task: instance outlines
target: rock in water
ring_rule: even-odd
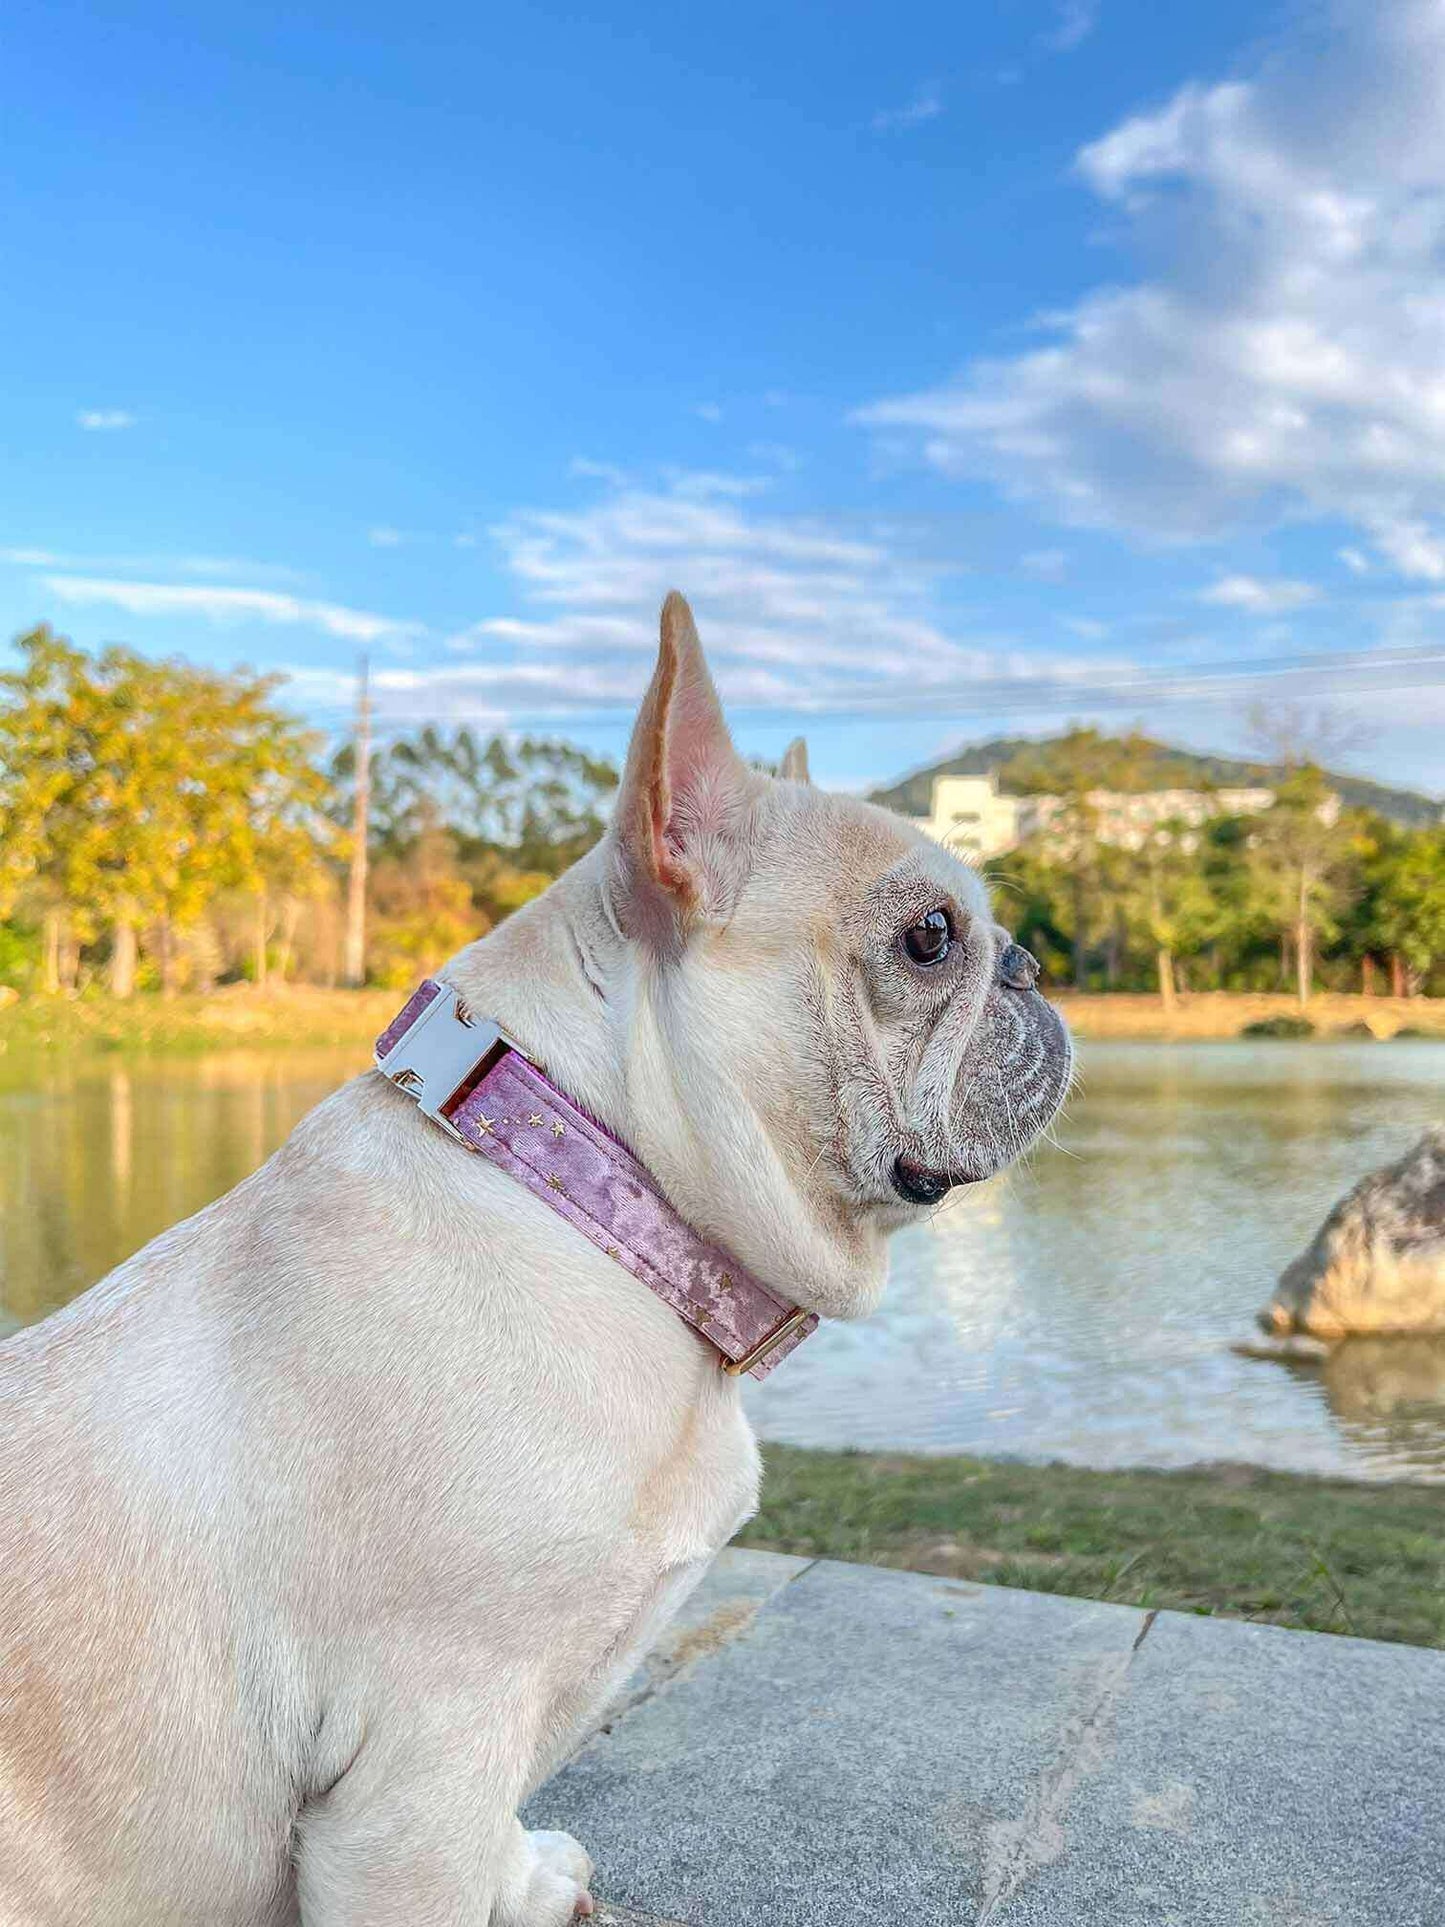
[[[1259,1320],[1268,1332],[1306,1332],[1325,1339],[1351,1334],[1445,1332],[1445,1126],[1433,1126],[1399,1163],[1367,1176],[1333,1209],[1308,1249],[1281,1274],[1274,1298]]]

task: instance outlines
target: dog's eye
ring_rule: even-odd
[[[903,943],[908,954],[915,962],[925,965],[937,964],[947,956],[953,935],[950,919],[943,909],[933,909],[903,933]]]

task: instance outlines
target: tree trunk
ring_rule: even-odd
[[[191,946],[192,986],[199,993],[210,994],[215,988],[213,962],[217,948],[214,928],[208,919],[203,919],[196,927]]]
[[[1376,972],[1374,955],[1366,953],[1362,959],[1361,968],[1361,994],[1367,997],[1375,995],[1375,980]]]
[[[1163,1009],[1167,1014],[1175,1009],[1176,991],[1173,956],[1166,946],[1157,946],[1156,955],[1159,991]]]
[[[1073,976],[1074,988],[1081,991],[1086,988],[1087,950],[1085,919],[1086,895],[1082,875],[1076,869],[1073,881],[1074,909],[1074,935]]]
[[[1406,995],[1406,979],[1403,959],[1398,952],[1391,952],[1390,957],[1391,995],[1398,998]]]
[[[1313,960],[1312,955],[1312,931],[1308,914],[1308,872],[1302,868],[1299,875],[1295,935],[1297,995],[1302,1008],[1309,1003],[1312,990]]]
[[[57,907],[46,911],[43,922],[42,988],[46,994],[57,995],[61,987],[62,914]]]
[[[259,990],[267,987],[268,961],[269,907],[267,893],[264,889],[259,892],[257,899],[253,944],[253,980]]]
[[[158,928],[158,941],[162,996],[168,999],[174,997],[176,988],[175,979],[175,957],[174,934],[170,918],[163,915]]]
[[[285,900],[282,916],[282,934],[277,956],[277,975],[282,984],[288,982],[292,966],[296,933],[300,918],[301,906],[299,899],[289,895]]]
[[[118,998],[128,998],[134,993],[137,962],[137,934],[133,921],[119,920],[113,928],[109,975],[110,994]]]
[[[370,704],[366,660],[363,656],[359,669],[354,802],[342,979],[349,987],[360,987],[366,980],[366,916],[370,775]]]

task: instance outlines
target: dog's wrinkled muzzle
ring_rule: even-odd
[[[986,1180],[1027,1149],[1046,1128],[1066,1096],[1073,1073],[1073,1051],[1063,1020],[1035,987],[1039,966],[1027,950],[1012,942],[1005,944],[961,1050],[945,1110],[894,1158],[889,1175],[892,1189],[903,1202],[923,1208],[935,1205],[956,1187]]]

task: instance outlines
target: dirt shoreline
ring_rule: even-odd
[[[405,999],[405,990],[333,990],[302,986],[262,992],[237,984],[204,995],[186,994],[169,1000],[151,992],[120,1001],[99,994],[74,997],[0,996],[0,1053],[82,1048],[116,1051],[196,1052],[219,1048],[369,1044]],[[1224,992],[1186,993],[1167,1011],[1156,994],[1057,992],[1053,998],[1077,1036],[1083,1040],[1180,1041],[1236,1038],[1251,1024],[1301,1014],[1293,996]],[[1313,1041],[1355,1036],[1387,1040],[1403,1032],[1445,1039],[1445,999],[1373,997],[1321,992],[1304,1012],[1316,1029]]]
[[[1056,993],[1053,998],[1078,1038],[1163,1041],[1224,1039],[1237,1037],[1251,1024],[1304,1015],[1314,1026],[1316,1040],[1355,1036],[1387,1040],[1405,1031],[1445,1039],[1445,998],[1394,998],[1322,991],[1302,1010],[1295,996],[1283,994],[1204,992],[1179,995],[1172,1010],[1166,1010],[1158,996],[1134,993]]]

